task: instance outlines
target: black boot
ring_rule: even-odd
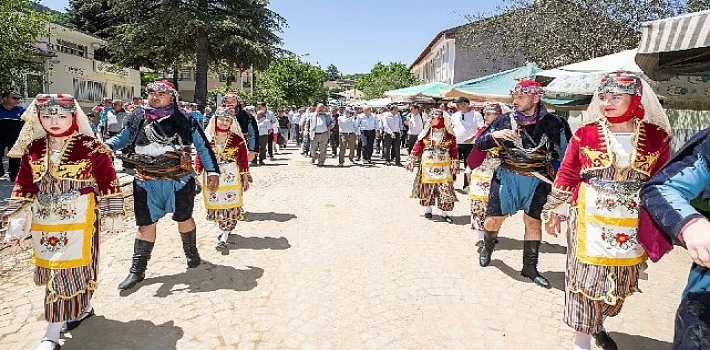
[[[549,289],[551,286],[548,280],[541,276],[537,270],[540,241],[528,241],[524,241],[523,256],[523,268],[521,272],[521,275],[530,279],[536,284]]]
[[[181,233],[183,248],[185,255],[187,259],[187,264],[188,268],[195,268],[201,264],[201,259],[198,252],[196,244],[196,228],[186,233]]]
[[[603,330],[596,333],[592,334],[592,336],[595,340],[597,346],[604,350],[618,350],[618,347],[614,340],[612,339],[606,331]]]
[[[493,252],[496,244],[496,240],[498,232],[496,231],[487,231],[487,229],[484,233],[484,237],[483,246],[480,252],[479,262],[480,266],[484,267],[488,266],[491,262]]]
[[[133,288],[138,283],[144,280],[148,261],[150,260],[152,251],[155,243],[142,240],[135,239],[134,248],[134,253],[129,274],[124,281],[119,284],[118,289],[121,290],[127,290]]]

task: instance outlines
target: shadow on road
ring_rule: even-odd
[[[624,334],[626,333],[609,332],[610,336],[614,339],[617,344],[619,349],[633,349],[656,350],[664,350],[671,349],[672,345],[671,343],[654,339],[648,338],[643,336]]]
[[[258,267],[248,266],[248,270],[243,270],[228,266],[216,265],[204,260],[199,267],[177,274],[148,278],[130,290],[119,292],[122,297],[129,296],[139,289],[149,285],[159,284],[160,286],[155,295],[157,297],[166,297],[171,295],[175,292],[200,293],[221,290],[248,291],[253,289],[259,284],[257,280],[263,276],[264,270]]]
[[[267,249],[274,250],[285,250],[290,248],[291,246],[287,238],[283,237],[276,238],[274,237],[246,237],[232,234],[228,240],[228,245],[226,249],[218,249],[224,255],[229,255],[229,251],[242,249],[259,250],[263,250]]]
[[[495,250],[522,250],[523,246],[523,241],[521,240],[498,236],[499,244],[496,245]],[[560,245],[546,242],[542,242],[540,246],[540,253],[563,254],[567,254],[567,247]]]
[[[116,321],[107,319],[103,316],[95,316],[84,321],[80,327],[70,332],[72,339],[66,339],[62,349],[69,350],[78,349],[87,350],[138,349],[167,350],[176,349],[177,341],[183,337],[184,333],[183,329],[174,325],[174,320],[163,324],[157,325],[149,321],[141,320],[135,320],[127,322]]]
[[[245,222],[264,221],[268,221],[285,222],[297,218],[297,216],[293,214],[284,213],[264,212],[247,212],[244,214],[245,218]]]
[[[500,260],[493,260],[490,265],[491,266],[495,267],[508,276],[513,279],[517,281],[523,282],[534,283],[529,278],[524,277],[520,274],[520,270],[514,269],[506,264]],[[540,274],[548,280],[553,288],[562,291],[564,291],[565,272],[550,271],[544,272],[540,270]]]

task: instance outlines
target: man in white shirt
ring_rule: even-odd
[[[353,110],[349,108],[345,110],[343,115],[339,116],[338,124],[339,130],[340,142],[339,165],[340,167],[344,166],[344,161],[346,149],[349,149],[349,159],[351,163],[355,162],[354,158],[356,145],[356,139],[359,135],[360,131],[356,126],[356,121]]]
[[[402,166],[400,159],[400,143],[401,131],[403,127],[402,120],[398,107],[396,105],[392,105],[389,112],[384,113],[381,118],[384,148],[384,157],[386,161],[386,165],[390,166],[394,160],[396,166]]]
[[[302,141],[300,123],[301,119],[304,114],[305,116],[305,109],[301,107],[298,111],[294,112],[290,119],[292,131],[291,129],[291,139],[296,142],[299,147]]]
[[[470,100],[465,97],[459,97],[454,101],[458,111],[452,115],[451,120],[458,145],[459,159],[465,162],[473,148],[473,143],[478,129],[484,126],[484,120],[481,114],[473,110],[470,106]],[[468,177],[464,175],[464,181],[463,188],[464,192],[468,192]]]
[[[408,124],[407,147],[410,155],[413,147],[417,140],[418,136],[422,131],[426,122],[429,120],[429,116],[423,112],[421,106],[418,104],[412,104],[410,107],[410,113],[406,121],[407,126]]]
[[[317,106],[313,105],[309,107],[308,111],[301,115],[299,126],[303,140],[302,147],[302,154],[307,157],[309,156],[310,152],[310,144],[311,140],[309,136],[309,133],[306,126],[309,116],[316,112],[316,107]]]
[[[265,111],[259,110],[256,117],[258,129],[259,137],[259,159],[258,161],[260,165],[265,165],[264,160],[265,160],[268,146],[270,143],[271,133],[273,132],[273,128],[271,124],[266,115]],[[252,162],[253,165],[256,165],[256,157]]]
[[[362,152],[363,164],[371,164],[371,159],[373,152],[373,148],[375,140],[375,134],[377,127],[377,118],[372,112],[372,108],[366,105],[363,109],[364,113],[359,116],[358,115],[357,126],[360,132],[360,136],[362,147]]]
[[[311,156],[311,163],[315,164],[318,159],[318,167],[322,167],[324,165],[326,158],[327,146],[329,138],[329,132],[333,125],[333,123],[330,115],[326,112],[325,105],[318,103],[316,113],[309,115],[306,125],[310,140],[312,142],[310,150]]]

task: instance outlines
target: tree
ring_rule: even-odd
[[[488,55],[482,59],[503,58],[521,54],[527,62],[534,62],[542,68],[552,68],[637,47],[640,39],[640,23],[673,16],[685,12],[685,2],[680,0],[503,0],[503,4],[497,7],[493,13],[481,13],[469,16],[469,20],[474,24],[470,26],[467,45],[475,46],[485,45]]]
[[[252,66],[256,69],[265,69],[273,58],[280,53],[281,38],[277,35],[286,24],[284,18],[267,8],[269,0],[173,0],[151,1],[125,0],[71,0],[74,21],[85,30],[101,32],[110,42],[111,60],[124,65],[149,67],[156,70],[178,72],[182,67],[195,68],[195,102],[205,106],[207,95],[207,75],[211,65],[213,71],[223,69],[233,72]],[[104,18],[85,18],[99,12]]]
[[[710,8],[710,0],[688,0],[687,3],[688,8],[687,11],[690,12],[696,12],[700,11],[709,10]]]
[[[340,71],[338,69],[335,65],[331,64],[326,68],[326,72],[328,75],[329,80],[334,81],[339,79],[341,75]]]
[[[259,101],[265,102],[270,106],[278,108],[288,105],[294,105],[302,106],[316,102],[326,102],[323,98],[325,90],[323,85],[328,78],[327,74],[322,68],[303,61],[293,56],[282,56],[271,62],[268,69],[261,75],[255,86],[254,98]]]
[[[42,52],[32,46],[38,39],[47,35],[47,30],[49,17],[47,13],[33,10],[30,0],[13,0],[11,1],[1,1],[0,6],[0,18],[4,18],[0,23],[0,45],[2,52],[0,56],[0,90],[16,87],[19,82],[23,80],[25,73],[39,73],[44,70],[41,58]]]
[[[355,86],[364,93],[366,99],[370,99],[382,97],[385,91],[407,87],[419,84],[420,82],[408,68],[405,64],[393,62],[387,65],[378,62],[372,69],[369,74],[365,75],[358,80]]]

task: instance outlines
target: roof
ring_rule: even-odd
[[[449,36],[453,34],[457,34],[461,32],[461,30],[467,27],[472,25],[474,23],[469,23],[444,30],[438,33],[421,53],[409,67],[410,70],[416,65],[420,62],[428,55],[435,44],[443,37]]]

